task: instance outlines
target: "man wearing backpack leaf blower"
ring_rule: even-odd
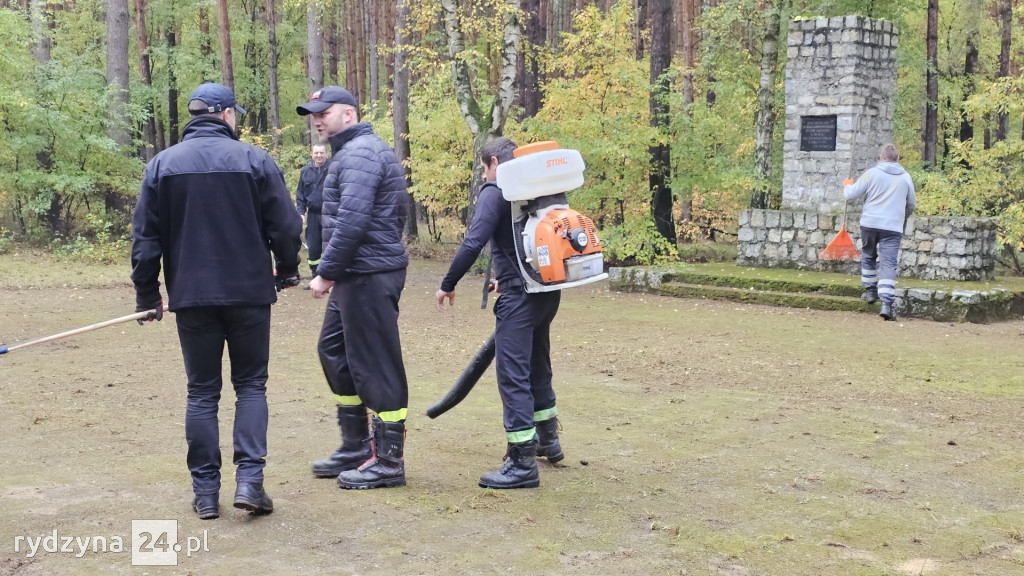
[[[536,457],[543,456],[553,463],[564,459],[558,436],[556,399],[552,384],[549,329],[560,304],[560,291],[527,293],[520,275],[515,241],[511,224],[511,206],[495,183],[498,164],[511,160],[517,145],[507,138],[497,138],[487,143],[481,152],[485,181],[479,197],[475,217],[436,295],[438,308],[443,310],[445,298],[454,306],[455,286],[472,265],[489,240],[492,245],[492,259],[500,296],[494,307],[496,322],[495,336],[498,383],[504,410],[504,425],[508,445],[504,463],[499,469],[480,476],[479,485],[486,488],[528,488],[540,486]]]
[[[887,321],[894,321],[896,317],[893,307],[898,266],[898,253],[906,220],[917,206],[913,182],[903,167],[898,163],[899,155],[894,144],[886,144],[880,149],[879,164],[866,171],[856,182],[849,178],[844,183],[844,196],[847,201],[865,198],[860,220],[862,245],[861,278],[864,291],[863,299],[870,303],[881,300],[880,316]]]

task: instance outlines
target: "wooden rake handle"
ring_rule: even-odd
[[[11,346],[0,345],[0,354],[5,354],[12,351],[56,340],[102,328],[130,321],[143,319],[153,311],[149,310],[97,323],[87,326],[48,336]],[[163,309],[166,313],[168,306],[164,304]]]

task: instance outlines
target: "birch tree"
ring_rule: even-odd
[[[493,93],[487,101],[482,101],[483,96],[478,97],[472,83],[462,20],[464,16],[460,11],[457,0],[441,0],[444,19],[444,27],[452,69],[452,74],[457,102],[461,113],[473,136],[473,177],[470,184],[468,212],[466,222],[472,222],[477,197],[482,180],[482,174],[477,157],[488,140],[502,135],[515,94],[516,66],[521,30],[520,0],[505,0],[502,6],[503,30],[500,51],[500,66],[497,86],[492,87]]]

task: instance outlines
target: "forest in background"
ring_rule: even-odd
[[[569,195],[573,205],[597,221],[611,262],[642,263],[675,258],[681,243],[734,239],[737,213],[745,207],[778,207],[780,197],[786,35],[789,19],[856,14],[893,21],[900,33],[894,138],[918,188],[919,213],[1000,217],[1001,264],[1020,273],[1024,233],[1024,81],[1021,77],[1023,7],[1015,0],[634,0],[423,0],[61,0],[2,0],[0,10],[0,253],[18,241],[102,259],[124,259],[130,239],[129,220],[146,160],[176,142],[187,119],[187,96],[202,81],[231,85],[248,113],[240,119],[241,137],[271,151],[293,188],[314,134],[294,110],[317,86],[346,85],[361,103],[361,114],[405,161],[416,218],[410,220],[407,236],[429,242],[458,238],[472,214],[472,194],[480,180],[475,154],[490,136],[505,135],[520,143],[551,139],[580,150],[587,164],[587,185]]]

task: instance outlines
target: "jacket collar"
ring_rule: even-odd
[[[348,128],[328,137],[330,143],[332,148],[332,156],[337,153],[346,143],[360,136],[373,133],[372,126],[368,123],[364,122],[353,125]]]
[[[236,140],[238,139],[234,130],[226,123],[220,119],[209,116],[200,116],[191,120],[184,128],[182,132],[182,141],[197,137],[227,137]]]

